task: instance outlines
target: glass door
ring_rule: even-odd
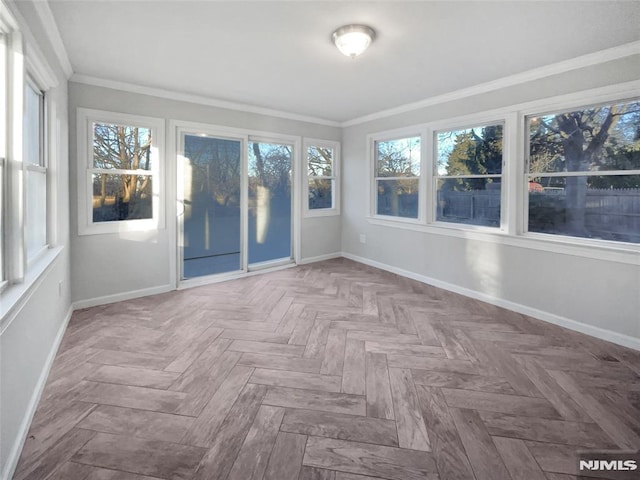
[[[248,146],[248,260],[249,268],[257,268],[279,262],[289,262],[292,257],[292,156],[293,146],[288,144],[254,141],[250,140]]]
[[[184,206],[182,217],[182,279],[231,272],[243,271],[242,236],[242,177],[243,141],[198,134],[182,134],[181,138],[183,159],[182,176],[182,198]]]

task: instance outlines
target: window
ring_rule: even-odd
[[[378,215],[418,219],[419,213],[419,199],[421,162],[420,135],[403,138],[374,141],[374,182],[375,214]]]
[[[436,146],[436,166],[434,175],[436,198],[436,221],[495,227],[499,227],[501,223],[501,193],[503,154],[503,124],[493,124],[464,129],[435,132],[434,139]]]
[[[317,140],[305,140],[305,146],[307,169],[306,196],[308,200],[305,207],[305,213],[308,216],[334,214],[339,214],[339,185],[337,181],[338,177],[339,143]]]
[[[29,291],[61,251],[62,247],[50,248],[55,238],[55,223],[50,220],[55,209],[55,179],[56,165],[54,156],[50,170],[48,152],[56,150],[58,137],[50,135],[48,117],[55,118],[56,104],[50,93],[58,84],[58,79],[45,60],[37,45],[25,41],[18,24],[5,4],[0,0],[0,113],[0,210],[0,314],[3,318]]]
[[[528,151],[525,182],[528,200],[526,218],[530,232],[636,243],[640,243],[640,100],[635,100],[527,117]]]
[[[30,78],[26,83],[25,90],[23,128],[23,162],[25,169],[26,187],[26,207],[25,230],[27,263],[39,255],[47,246],[47,173],[45,145],[45,104],[44,93],[38,89]]]
[[[7,147],[7,115],[3,113],[0,117],[0,292],[6,285],[6,279],[4,255],[4,247],[5,243],[4,239],[5,223],[5,194]],[[7,37],[0,29],[0,112],[7,112],[8,76],[9,70],[7,54]]]
[[[78,152],[86,152],[85,169],[80,171],[79,186],[80,195],[79,222],[80,234],[119,232],[123,230],[145,230],[162,227],[161,203],[158,197],[161,190],[160,146],[162,142],[164,121],[157,119],[79,109],[79,130],[79,142],[87,142],[79,146]]]

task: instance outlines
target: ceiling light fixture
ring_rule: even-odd
[[[375,31],[370,27],[363,25],[352,24],[338,28],[332,35],[332,40],[341,53],[352,58],[356,57],[365,51],[375,38]]]

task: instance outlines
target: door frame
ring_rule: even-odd
[[[168,125],[167,146],[167,214],[169,218],[167,225],[170,230],[169,254],[170,264],[170,283],[180,289],[243,277],[257,273],[291,267],[300,262],[302,167],[301,169],[302,147],[302,138],[298,136],[262,131],[229,127],[213,124],[175,120],[169,120]],[[183,160],[179,158],[182,154],[182,138],[184,134],[203,134],[213,137],[241,141],[243,153],[241,163],[241,270],[186,279],[182,279],[182,269],[183,253],[181,248],[183,237],[183,221],[182,217],[183,207],[182,174]],[[293,146],[291,165],[292,203],[292,252],[290,260],[277,260],[256,264],[249,268],[248,261],[248,148],[251,141],[266,143],[281,143]]]

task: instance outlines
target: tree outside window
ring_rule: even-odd
[[[528,231],[535,232],[638,243],[640,239],[640,101],[629,101],[528,118],[529,148],[527,182],[529,186]]]

